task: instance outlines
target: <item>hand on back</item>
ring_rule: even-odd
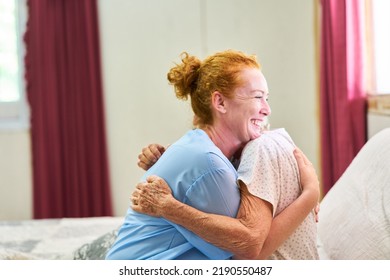
[[[146,171],[147,170],[152,166],[154,165],[156,161],[160,158],[165,151],[166,149],[165,147],[159,144],[151,144],[146,147],[144,147],[138,157],[138,161],[137,164],[138,166]]]

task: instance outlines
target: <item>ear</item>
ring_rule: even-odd
[[[214,108],[218,111],[222,113],[226,113],[226,101],[225,103],[226,98],[218,91],[214,91],[212,94],[211,99],[211,103]]]

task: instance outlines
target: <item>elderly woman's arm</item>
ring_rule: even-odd
[[[156,176],[149,177],[147,182],[138,184],[132,196],[134,210],[142,213],[165,218],[185,227],[209,242],[232,253],[238,258],[250,259],[261,258],[266,258],[276,250],[302,222],[318,203],[319,189],[318,179],[314,169],[302,152],[296,150],[295,154],[301,174],[302,193],[293,203],[272,220],[272,207],[270,203],[250,194],[244,184],[240,185],[241,195],[241,203],[237,218],[233,218],[202,212],[192,207],[177,201],[172,195],[169,187],[164,180]]]
[[[186,204],[181,203],[171,195],[171,190],[164,180],[156,176],[150,176],[147,183],[139,183],[132,197],[133,203],[132,208],[136,211],[155,216],[164,218],[181,225],[193,232],[205,240],[242,258],[249,259],[255,259],[260,252],[262,244],[266,240],[272,219],[272,209],[269,203],[249,194],[245,186],[241,191],[242,195],[240,207],[237,218],[207,213],[201,211]]]

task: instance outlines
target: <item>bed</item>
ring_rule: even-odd
[[[341,177],[321,201],[318,228],[318,243],[321,250],[322,258],[328,259],[349,260],[390,260],[390,128],[386,128],[376,134],[366,143]]]
[[[107,250],[111,245],[115,239],[117,230],[123,221],[123,217],[94,217],[92,218],[74,218],[48,219],[17,221],[0,221],[0,260],[7,260],[18,259],[24,260],[28,259],[43,260],[65,260],[92,259],[96,260],[103,259]]]

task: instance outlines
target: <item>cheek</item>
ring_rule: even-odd
[[[253,115],[254,114],[256,114],[261,111],[262,107],[263,107],[261,103],[259,102],[253,102],[252,106],[249,107],[251,108],[247,108],[248,112]]]

